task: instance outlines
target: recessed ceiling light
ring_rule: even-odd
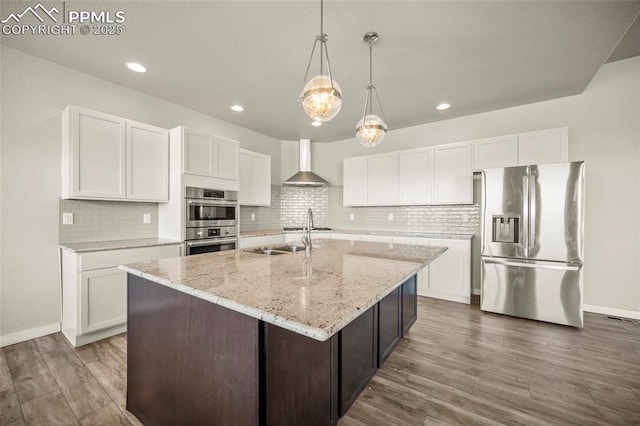
[[[240,105],[235,105],[231,106],[231,108],[233,111],[240,112],[244,111],[244,107]]]
[[[311,124],[313,126],[318,127],[322,125],[322,122],[320,121],[312,121]]]
[[[450,104],[446,103],[441,103],[435,108],[438,110],[445,110],[449,108],[450,106]]]
[[[135,72],[142,73],[143,73],[147,72],[147,68],[142,65],[138,63],[134,62],[127,62],[125,64],[127,68]]]

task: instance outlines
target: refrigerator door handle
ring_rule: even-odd
[[[530,257],[532,250],[536,250],[536,222],[537,200],[537,190],[536,186],[537,182],[536,175],[531,171],[528,178],[529,184],[529,215],[528,219],[529,223],[528,238],[528,252],[527,256]]]
[[[484,262],[488,264],[495,264],[507,266],[520,267],[530,268],[551,269],[556,270],[577,271],[581,269],[581,265],[575,264],[568,264],[553,262],[544,262],[540,261],[528,262],[520,262],[511,260],[492,258],[483,258]]]
[[[524,256],[528,258],[530,256],[529,247],[529,206],[529,178],[528,167],[527,172],[522,178],[523,182],[522,186],[523,190],[523,204],[522,208],[523,216],[523,220],[522,229],[524,230],[523,234],[522,245],[524,249]]]

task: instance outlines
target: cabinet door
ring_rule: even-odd
[[[234,180],[238,180],[238,156],[239,146],[238,142],[218,137],[215,137],[215,145],[214,162],[215,164],[214,175],[219,178]]]
[[[251,198],[252,170],[252,156],[250,151],[244,150],[239,150],[239,185],[238,202],[242,205],[250,205],[252,200]]]
[[[518,135],[518,165],[542,164],[568,161],[568,128],[551,129],[523,134]]]
[[[470,271],[470,242],[465,240],[448,240],[430,239],[430,246],[444,246],[449,248],[429,265],[428,280],[428,296],[466,303],[470,303],[471,288]]]
[[[81,314],[79,328],[81,334],[92,332],[126,323],[127,319],[127,273],[115,267],[113,268],[101,269],[80,273],[81,285],[80,292]]]
[[[471,147],[470,143],[466,142],[465,143],[451,144],[434,147],[434,187],[433,202],[437,204],[473,204],[473,175],[471,163]]]
[[[401,310],[401,287],[399,287],[379,302],[379,330],[378,365],[380,367],[400,341],[402,333]]]
[[[359,157],[357,158],[345,159],[343,165],[344,169],[343,178],[343,202],[344,206],[360,206],[367,205],[367,157]]]
[[[402,336],[405,336],[417,319],[417,286],[416,275],[408,279],[402,286]]]
[[[391,153],[367,157],[367,205],[372,206],[376,206],[393,205],[397,203],[396,194],[396,189],[397,175],[396,171],[397,163],[397,153]]]
[[[474,166],[475,170],[516,166],[518,161],[517,150],[517,135],[508,136],[479,140],[474,142]]]
[[[214,171],[213,157],[214,153],[214,137],[205,134],[184,128],[183,141],[183,173],[206,176],[214,176]]]
[[[73,175],[71,195],[79,197],[115,199],[124,199],[126,195],[126,166],[125,162],[126,154],[126,127],[124,119],[105,114],[76,107],[71,108],[71,129],[70,133],[72,154],[73,160],[69,166]]]
[[[269,156],[256,153],[252,153],[252,175],[251,184],[252,204],[263,206],[271,206],[271,157]]]
[[[426,149],[403,151],[399,152],[398,167],[398,203],[402,205],[416,205],[429,204],[432,200],[433,172],[433,156],[431,147]]]
[[[341,368],[340,381],[341,396],[340,405],[340,412],[343,416],[369,382],[377,370],[377,307],[374,306],[358,317],[341,330],[339,337],[340,345]]]
[[[169,139],[167,130],[144,124],[128,121],[127,126],[127,198],[139,200],[160,201],[168,201],[169,157]]]

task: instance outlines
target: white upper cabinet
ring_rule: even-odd
[[[404,205],[453,204],[471,204],[473,183],[471,147],[470,143],[459,143],[360,157],[344,159],[344,197],[343,202],[345,206],[381,206]]]
[[[238,181],[239,142],[215,136],[210,135],[191,129],[183,128],[183,173],[187,174]]]
[[[239,151],[239,169],[240,176],[238,197],[240,205],[271,206],[271,157],[263,154],[241,149]]]
[[[474,142],[474,166],[475,170],[508,167],[518,165],[518,140],[516,135],[510,135],[501,137],[479,140]]]
[[[183,173],[206,176],[214,176],[214,164],[213,160],[214,154],[214,137],[206,134],[189,129],[184,129],[183,142],[184,155],[183,156]]]
[[[343,204],[346,206],[363,206],[367,205],[368,188],[367,179],[368,181],[367,162],[367,157],[359,157],[355,158],[345,159],[343,165]]]
[[[399,152],[398,161],[398,204],[405,205],[420,205],[432,203],[433,171],[433,148],[419,148],[421,149],[403,151]]]
[[[127,126],[127,198],[154,201],[168,201],[169,167],[169,139],[167,130],[144,124],[128,121]]]
[[[541,164],[547,163],[564,162],[568,161],[568,128],[564,128],[552,129],[541,131],[527,133],[518,135],[518,165]]]
[[[568,127],[560,128],[504,136],[474,141],[474,169],[477,170],[535,164],[542,164],[568,161]]]
[[[396,189],[397,173],[397,163],[398,153],[388,153],[367,157],[367,204],[372,205],[393,205],[397,203]]]
[[[434,161],[433,204],[473,204],[473,173],[471,163],[472,158],[471,149],[471,143],[467,142],[435,146],[433,150]]]
[[[214,168],[215,176],[224,179],[235,180],[239,179],[238,165],[239,143],[235,141],[219,137],[215,137]]]
[[[168,201],[168,131],[163,129],[75,106],[68,106],[63,112],[62,133],[62,198],[144,201]]]

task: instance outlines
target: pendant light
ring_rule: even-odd
[[[364,35],[363,40],[369,44],[369,53],[370,59],[369,66],[369,84],[367,87],[367,94],[362,118],[358,123],[356,127],[356,138],[364,147],[372,147],[376,146],[382,142],[388,129],[384,121],[378,116],[373,114],[373,91],[375,95],[381,115],[384,116],[376,87],[372,84],[372,47],[379,37],[377,33],[373,32],[369,32]]]
[[[323,0],[321,0],[320,35],[316,36],[303,82],[303,86],[298,99],[302,104],[305,113],[315,122],[327,122],[333,119],[337,115],[341,108],[342,103],[341,99],[342,95],[340,86],[332,78],[331,68],[326,44],[328,37],[323,31]],[[308,74],[316,47],[320,41],[320,74],[307,81]],[[328,75],[324,75],[324,59],[326,56],[326,62]]]

